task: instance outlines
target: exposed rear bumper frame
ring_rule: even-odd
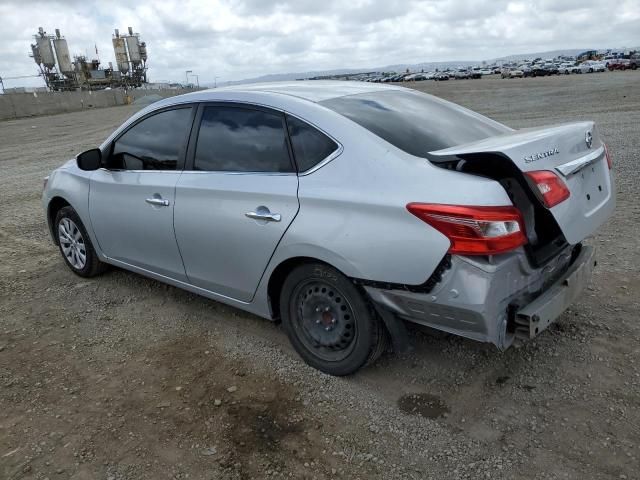
[[[515,312],[515,339],[521,341],[533,338],[549,327],[576,299],[589,282],[594,268],[597,264],[595,257],[595,248],[590,246],[583,246],[580,252],[566,272],[558,279],[543,293],[527,305]]]
[[[495,258],[491,261],[457,256],[452,257],[452,267],[443,274],[442,280],[430,293],[414,292],[398,289],[385,289],[365,285],[365,289],[378,309],[382,308],[401,319],[479,341],[492,343],[502,350],[535,336],[548,327],[577,297],[589,282],[595,263],[595,251],[593,247],[578,245],[566,249],[541,268],[531,268],[523,250]]]

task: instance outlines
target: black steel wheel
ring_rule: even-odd
[[[382,352],[386,343],[385,331],[381,322],[360,290],[349,279],[333,268],[322,264],[304,264],[293,270],[284,282],[280,299],[282,322],[289,338],[295,349],[308,364],[326,373],[334,375],[349,375],[369,362],[373,362]]]
[[[305,347],[316,352],[319,357],[327,361],[338,361],[346,358],[353,349],[357,333],[357,326],[353,309],[341,291],[327,281],[312,279],[298,283],[293,293],[296,314],[292,319],[294,328]]]

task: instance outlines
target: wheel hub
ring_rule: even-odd
[[[58,225],[58,237],[61,249],[63,254],[73,268],[80,270],[86,265],[86,250],[83,237],[77,225],[69,218],[63,218]]]
[[[303,338],[308,345],[314,349],[328,352],[343,353],[348,351],[351,347],[355,338],[355,319],[350,306],[336,288],[326,283],[319,281],[313,281],[301,287],[297,296],[297,321]]]
[[[322,325],[324,325],[326,330],[328,331],[333,328],[337,320],[336,319],[333,314],[328,311],[324,311],[321,315],[321,321]]]

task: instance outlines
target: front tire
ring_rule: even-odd
[[[285,280],[280,297],[281,315],[283,326],[294,348],[307,364],[327,374],[342,376],[352,374],[368,363],[372,363],[384,352],[386,345],[386,332],[382,323],[375,313],[362,292],[348,278],[332,267],[322,264],[315,263],[301,265],[293,270]]]
[[[86,230],[76,211],[72,207],[68,206],[59,210],[55,219],[55,231],[60,252],[67,266],[76,274],[82,277],[93,277],[105,271],[108,265],[99,260]]]

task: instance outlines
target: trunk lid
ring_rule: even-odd
[[[522,172],[545,170],[553,171],[567,185],[571,197],[549,209],[566,239],[571,244],[576,244],[595,232],[598,227],[610,216],[615,206],[613,178],[607,164],[605,149],[594,123],[589,121],[563,124],[554,126],[523,129],[491,137],[478,141],[429,153],[429,158],[433,163],[450,162],[456,158],[464,160],[466,156],[476,158],[483,153],[506,156]]]

